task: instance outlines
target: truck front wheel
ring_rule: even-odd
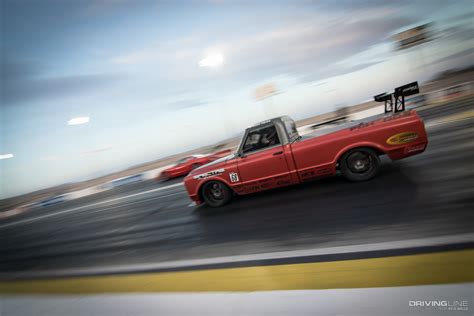
[[[368,180],[372,178],[378,173],[380,166],[380,159],[376,152],[371,149],[367,148],[354,148],[343,155],[340,165],[340,169],[344,177],[351,181],[355,182],[364,181]]]
[[[207,205],[211,207],[219,207],[224,205],[230,201],[232,197],[232,192],[230,188],[225,184],[219,181],[210,181],[205,183],[202,189],[202,197]]]

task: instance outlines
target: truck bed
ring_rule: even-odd
[[[335,173],[339,159],[352,148],[361,147],[369,148],[380,154],[387,154],[393,161],[423,152],[428,142],[423,123],[415,111],[408,111],[394,114],[383,114],[374,116],[329,128],[324,128],[307,135],[298,141],[291,144],[294,162],[300,178],[304,180]]]
[[[315,137],[321,136],[339,131],[345,129],[353,127],[362,124],[383,119],[397,115],[391,112],[389,113],[384,113],[368,117],[358,120],[353,120],[333,126],[320,127],[312,132],[302,136],[302,140]]]

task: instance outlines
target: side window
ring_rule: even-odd
[[[248,134],[243,147],[243,153],[247,153],[262,149],[276,145],[281,144],[275,126],[270,126],[253,131]]]

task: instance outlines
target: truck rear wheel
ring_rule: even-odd
[[[380,167],[380,161],[379,157],[376,152],[371,149],[367,148],[356,148],[351,150],[344,154],[341,160],[340,167],[343,176],[349,180],[355,182],[365,181],[370,179],[374,177],[378,172]]]
[[[202,190],[202,197],[207,205],[211,207],[219,207],[224,205],[229,202],[232,197],[232,191],[227,185],[222,182],[218,181],[210,181],[205,183]]]

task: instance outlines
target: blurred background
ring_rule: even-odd
[[[1,75],[2,87],[0,148],[2,180],[0,194],[2,199],[61,184],[86,180],[238,136],[245,127],[266,118],[286,114],[299,120],[365,102],[375,95],[411,81],[425,82],[439,78],[450,70],[462,70],[471,67],[473,58],[473,10],[471,1],[363,1],[335,3],[331,1],[264,1],[256,3],[217,1],[162,2],[158,1],[4,1],[1,7]],[[421,25],[424,29],[405,38],[421,36],[414,45],[401,44],[399,33]]]
[[[133,1],[122,0],[32,1],[0,1],[0,278],[5,280],[138,271],[160,269],[154,264],[190,260],[336,247],[370,248],[373,243],[393,257],[391,249],[450,245],[450,249],[472,249],[473,166],[474,30],[474,7],[472,1]],[[379,178],[355,185],[336,177],[289,188],[243,197],[217,211],[192,205],[182,185],[182,173],[172,177],[165,172],[177,166],[205,163],[234,151],[246,126],[284,114],[294,117],[301,135],[384,112],[383,104],[373,102],[373,96],[413,81],[420,83],[420,93],[406,99],[407,109],[416,109],[425,123],[430,142],[426,153],[392,163],[385,161]],[[472,283],[463,288],[456,287],[434,293],[430,299],[451,292],[453,300],[468,299],[472,307]],[[446,269],[465,271],[467,264],[462,263],[443,263]],[[409,274],[412,268],[421,273],[426,266],[413,264],[401,272]],[[399,302],[406,307],[408,299],[420,298],[425,289]],[[385,298],[402,297],[384,292]]]

